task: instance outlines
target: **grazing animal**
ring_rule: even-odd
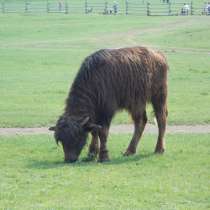
[[[146,103],[151,101],[157,121],[159,130],[155,153],[164,153],[164,135],[166,127],[167,109],[167,75],[168,67],[166,59],[162,53],[151,50],[144,47],[130,47],[132,48],[110,49],[106,49],[100,50],[87,57],[83,62],[70,90],[66,103],[64,114],[58,120],[56,126],[49,128],[55,131],[55,138],[57,142],[61,141],[63,148],[66,162],[73,162],[77,160],[82,149],[86,142],[88,132],[92,133],[92,140],[89,149],[88,159],[94,159],[99,152],[99,161],[103,162],[109,160],[108,151],[106,146],[109,129],[111,121],[116,111],[123,109],[127,110],[131,115],[134,122],[134,133],[129,145],[124,155],[133,155],[136,151],[137,145],[145,127],[147,121],[146,108]],[[100,140],[100,146],[99,148],[98,136]]]

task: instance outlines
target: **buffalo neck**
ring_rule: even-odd
[[[95,114],[96,106],[94,102],[95,97],[93,93],[94,93],[91,89],[90,85],[86,84],[88,83],[82,83],[80,80],[80,83],[75,82],[74,84],[73,84],[66,102],[65,114],[72,116],[78,117],[89,116],[92,121],[96,120],[95,119]]]

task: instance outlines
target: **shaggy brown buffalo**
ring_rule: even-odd
[[[89,147],[89,159],[95,158],[99,151],[99,161],[106,161],[109,159],[106,144],[111,121],[116,111],[123,109],[127,110],[131,115],[134,122],[134,133],[130,143],[124,155],[131,155],[135,153],[137,145],[145,127],[147,121],[146,110],[146,103],[151,101],[159,128],[159,133],[157,142],[155,152],[160,153],[164,153],[164,135],[166,127],[167,107],[167,74],[168,66],[164,55],[158,52],[142,47],[130,47],[132,48],[112,49],[106,49],[100,50],[87,57],[82,64],[78,73],[72,85],[70,92],[66,101],[65,113],[59,118],[55,127],[51,127],[50,130],[54,130],[57,143],[60,141],[62,144],[65,156],[65,161],[69,162],[73,162],[77,160],[82,149],[86,142],[88,132],[92,133],[92,141]],[[100,148],[98,141],[98,136],[100,140]]]

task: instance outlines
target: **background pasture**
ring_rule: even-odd
[[[210,24],[209,17],[198,16],[182,17],[148,17],[124,16],[67,16],[56,14],[36,16],[37,15],[29,15],[5,14],[0,16],[1,21],[0,28],[0,93],[1,97],[0,106],[0,127],[12,127],[45,126],[53,123],[62,112],[69,88],[82,61],[86,56],[98,49],[105,48],[113,48],[129,46],[142,45],[162,50],[167,56],[170,68],[169,75],[169,124],[187,124],[210,123],[210,111],[209,107],[210,95],[210,76],[209,72],[210,66],[210,43],[209,39],[210,29]],[[126,123],[131,121],[125,113],[116,116],[115,123]],[[151,110],[149,107],[149,115],[151,115]]]

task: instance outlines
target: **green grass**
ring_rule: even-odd
[[[0,174],[0,205],[2,209],[99,209],[154,209],[195,210],[199,209],[204,210],[210,208],[210,164],[210,144],[209,140],[210,134],[204,135],[169,135],[166,137],[167,141],[167,152],[163,155],[154,155],[153,152],[156,141],[156,136],[152,135],[148,135],[144,136],[136,155],[132,157],[122,157],[121,152],[125,150],[131,136],[125,135],[111,135],[108,145],[111,158],[111,162],[103,164],[95,162],[89,163],[79,162],[75,164],[63,164],[63,153],[61,147],[57,147],[52,137],[46,135],[32,136],[0,137],[0,146],[1,150],[0,163],[1,167]],[[81,158],[85,157],[87,150],[86,146]]]
[[[45,126],[53,123],[62,112],[64,104],[69,88],[82,61],[86,56],[98,49],[103,48],[109,48],[138,45],[143,45],[163,50],[168,58],[170,68],[169,77],[169,124],[186,124],[210,123],[210,111],[209,107],[210,95],[210,42],[208,37],[210,25],[209,17],[169,17],[101,16],[93,16],[39,15],[24,15],[6,14],[0,16],[0,93],[1,97],[0,104],[0,127],[12,127]],[[116,116],[114,123],[122,123],[131,122],[125,113]]]

